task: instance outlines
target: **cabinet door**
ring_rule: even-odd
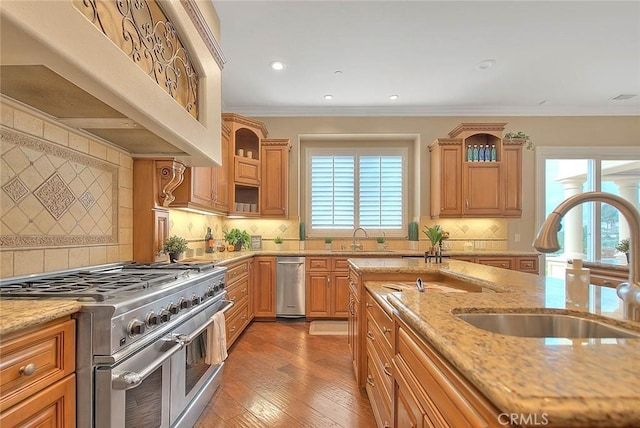
[[[500,163],[496,162],[488,163],[466,163],[463,168],[464,173],[463,182],[463,196],[464,198],[463,215],[468,216],[483,216],[494,215],[498,216],[502,214],[502,201],[501,170]]]
[[[394,371],[394,427],[420,427],[424,426],[422,423],[426,418],[415,397],[406,381],[397,366]],[[433,426],[429,424],[425,426]]]
[[[75,374],[72,374],[46,388],[38,393],[28,398],[4,412],[0,416],[0,426],[5,427],[41,427],[72,428],[76,426],[76,405]]]
[[[234,181],[239,184],[260,186],[260,164],[258,160],[243,158],[244,157],[234,156]]]
[[[322,318],[330,316],[330,298],[331,278],[329,272],[322,272],[318,273],[306,273],[306,316],[314,318]]]
[[[462,152],[460,144],[452,146],[443,146],[440,153],[441,159],[440,172],[441,176],[440,181],[440,211],[439,215],[444,217],[449,216],[460,216],[462,212],[462,196],[461,192],[462,184],[462,174],[461,170],[462,160]]]
[[[206,206],[213,206],[213,191],[212,187],[213,183],[213,168],[209,167],[192,167],[191,170],[192,185],[191,200],[192,202]]]
[[[155,226],[153,240],[154,256],[154,261],[166,261],[169,256],[163,252],[163,243],[169,236],[169,212],[161,210],[154,210],[154,220]]]
[[[349,308],[349,277],[348,272],[340,272],[336,273],[332,273],[331,278],[332,287],[331,288],[331,310],[332,308],[331,316],[338,318],[345,318],[348,316]]]
[[[229,164],[230,160],[229,151],[229,140],[227,136],[223,135],[221,147],[221,152],[222,166],[213,168],[213,172],[212,176],[213,180],[213,208],[217,211],[227,213],[229,209],[230,192],[229,187]]]
[[[288,188],[289,170],[288,166],[289,158],[289,149],[288,140],[278,140],[274,142],[273,140],[263,140],[261,148],[262,153],[261,158],[262,180],[261,187],[260,210],[261,216],[278,217],[282,217],[286,218],[288,215]]]
[[[256,257],[254,260],[254,309],[256,317],[275,317],[275,257]]]
[[[357,296],[351,288],[349,290],[349,299],[350,303],[349,305],[348,328],[348,343],[349,345],[354,375],[359,386],[361,386],[360,367],[359,358],[360,360],[360,351],[359,318],[359,312],[360,302],[357,298]]]
[[[504,199],[504,205],[503,216],[508,217],[521,217],[522,213],[522,145],[505,145],[503,151],[503,161]]]

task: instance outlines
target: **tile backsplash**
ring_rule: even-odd
[[[45,272],[90,265],[128,260],[132,259],[132,158],[124,152],[101,142],[95,141],[28,108],[3,99],[1,103],[0,154],[0,274],[5,277]]]

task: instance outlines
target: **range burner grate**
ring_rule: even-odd
[[[42,278],[6,284],[0,284],[0,296],[7,297],[57,297],[90,298],[96,301],[103,301],[113,295],[133,290],[140,290],[172,282],[178,279],[180,272],[151,272],[131,270],[112,272],[83,272],[46,278]]]
[[[195,270],[199,272],[207,271],[212,269],[216,266],[214,262],[184,262],[168,263],[162,262],[146,263],[142,263],[133,262],[123,265],[123,269],[167,269],[190,270]]]

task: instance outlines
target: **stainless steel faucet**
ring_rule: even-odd
[[[364,228],[360,227],[359,227],[354,230],[352,238],[351,249],[353,250],[360,249],[358,250],[363,250],[363,244],[361,243],[356,243],[356,234],[358,230],[361,230],[363,233],[364,231],[365,239],[369,239],[368,233]]]
[[[538,251],[547,253],[557,251],[560,247],[557,236],[561,219],[572,208],[584,202],[603,202],[616,207],[628,222],[631,234],[630,239],[629,281],[617,285],[617,293],[623,302],[624,317],[629,320],[640,321],[640,213],[630,202],[618,196],[603,192],[584,192],[570,197],[560,204],[554,210],[547,218],[539,230],[533,245]]]

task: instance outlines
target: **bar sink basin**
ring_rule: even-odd
[[[547,313],[462,313],[456,314],[459,318],[476,327],[494,333],[512,336],[542,338],[556,337],[561,338],[617,338],[640,339],[640,331],[628,329],[600,321],[569,314]]]

